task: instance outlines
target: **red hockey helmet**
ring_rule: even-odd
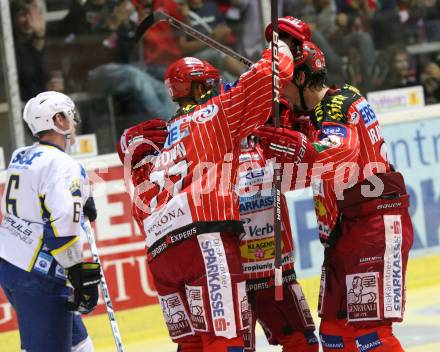
[[[205,61],[205,62],[193,57],[185,57],[170,65],[165,74],[164,81],[165,79],[165,84],[169,90],[172,100],[175,101],[179,98],[187,97],[190,94],[192,82],[201,82],[208,85],[210,79],[219,79],[219,72],[211,65]]]
[[[294,57],[295,71],[306,71],[309,73],[315,73],[323,71],[326,69],[325,58],[323,53],[317,45],[309,41],[305,41],[298,49],[297,53],[294,53]]]
[[[297,40],[301,42],[305,41],[309,41],[311,38],[311,29],[307,23],[299,19],[292,16],[287,16],[278,19],[278,26],[279,32],[284,32],[288,34]],[[272,38],[273,32],[273,26],[270,22],[265,29],[265,35],[266,41],[270,42]]]

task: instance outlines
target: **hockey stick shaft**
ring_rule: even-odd
[[[273,190],[274,196],[274,223],[275,245],[275,300],[280,301],[283,299],[282,275],[282,255],[281,251],[282,247],[281,226],[281,171],[278,167],[274,167],[274,174]],[[279,106],[280,98],[279,75],[279,66],[278,43],[279,36],[278,29],[278,0],[271,0],[271,20],[273,28],[272,43],[272,54],[273,58],[272,63],[272,78],[273,100],[272,114],[275,127],[280,127],[280,122]]]
[[[92,255],[94,261],[100,264],[102,277],[100,283],[104,301],[109,319],[116,347],[118,352],[124,352],[124,349],[120,333],[112,303],[110,297],[108,288],[99,255],[91,225],[88,219],[85,219],[83,228],[86,233]]]
[[[220,52],[239,61],[249,67],[255,63],[250,60],[244,57],[228,47],[222,44],[208,36],[194,29],[190,26],[175,18],[161,11],[155,11],[144,19],[139,25],[136,31],[135,40],[138,41],[142,38],[145,33],[151,26],[160,21],[165,21],[175,28],[181,32],[186,34],[194,38],[199,40],[208,46],[219,51]]]

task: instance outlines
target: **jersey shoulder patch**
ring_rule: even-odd
[[[328,95],[323,98],[319,104],[315,107],[314,111],[316,119],[318,123],[329,122],[333,122],[348,123],[349,117],[349,110],[352,104],[363,97],[355,87],[348,85],[345,85],[333,95]]]

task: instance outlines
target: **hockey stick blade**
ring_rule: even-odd
[[[153,12],[143,20],[142,21],[138,26],[136,29],[135,38],[135,42],[137,43],[142,38],[145,33],[155,22],[155,13]]]

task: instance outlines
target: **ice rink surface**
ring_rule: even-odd
[[[436,254],[410,260],[408,270],[407,305],[405,315],[405,320],[403,324],[395,324],[395,335],[399,338],[407,352],[440,352],[440,255]],[[159,305],[117,312],[117,317],[124,342],[126,352],[176,352],[176,346],[168,339]],[[86,318],[85,321],[97,352],[111,352],[115,351],[110,328],[106,315],[100,315]],[[316,311],[316,299],[318,291],[319,277],[314,277],[300,280],[312,310]],[[18,331],[0,334],[0,352],[14,352],[19,351],[19,342]],[[257,351],[268,352],[282,351],[280,347],[268,345],[261,329],[258,329]],[[315,323],[318,321],[315,315]]]

